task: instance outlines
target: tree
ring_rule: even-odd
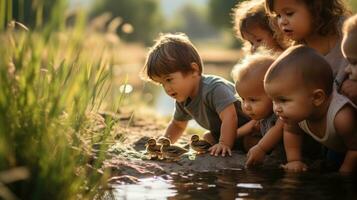
[[[132,33],[128,34],[119,27],[117,33],[123,38],[129,41],[141,41],[147,44],[151,42],[157,35],[159,31],[159,27],[163,24],[162,15],[159,8],[158,0],[97,0],[93,7],[91,16],[94,17],[99,15],[105,12],[109,12],[112,14],[112,18],[119,17],[123,18],[123,22],[121,25],[127,23],[131,24],[134,28]]]
[[[191,39],[200,39],[212,37],[216,37],[218,33],[214,28],[207,18],[207,14],[206,10],[202,7],[195,6],[190,4],[186,4],[180,9],[175,13],[173,22],[167,28],[169,32],[183,32],[187,34]]]
[[[46,23],[50,20],[52,13],[52,12],[56,5],[59,5],[60,3],[65,4],[65,1],[61,0],[50,0],[52,1],[44,0],[36,0],[38,1],[30,0],[12,0],[12,19],[24,24],[25,25],[29,27],[33,27],[35,26],[39,27]],[[61,16],[56,16],[59,17]]]
[[[209,3],[209,17],[212,24],[219,28],[232,28],[232,15],[231,17],[232,10],[237,3],[241,1],[242,0],[227,0],[221,1],[223,0],[210,0]]]

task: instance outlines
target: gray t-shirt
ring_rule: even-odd
[[[277,120],[277,117],[273,112],[270,116],[261,120],[260,121],[260,128],[261,136],[263,136],[267,133],[270,128],[274,126]]]
[[[187,121],[193,119],[201,126],[206,129],[211,131],[214,134],[220,134],[221,122],[219,114],[222,111],[228,106],[233,103],[236,105],[236,110],[238,118],[239,125],[246,123],[248,119],[242,112],[240,106],[240,102],[236,93],[235,89],[234,84],[230,82],[223,78],[217,76],[211,75],[202,75],[199,88],[198,94],[192,99],[188,99],[184,102],[176,102],[174,115],[174,119],[180,121]]]

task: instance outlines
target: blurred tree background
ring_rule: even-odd
[[[163,19],[159,5],[159,1],[157,0],[96,0],[92,9],[92,17],[97,16],[105,12],[109,12],[112,16],[112,18],[119,17],[123,20],[122,26],[125,24],[130,24],[133,29],[128,35],[124,28],[119,27],[118,32],[119,36],[124,39],[130,41],[140,41],[146,43],[150,43],[159,31],[163,24]]]
[[[118,17],[122,20],[117,32],[121,39],[131,42],[135,41],[150,45],[159,32],[184,32],[195,41],[211,41],[216,44],[239,47],[239,43],[234,37],[232,20],[232,8],[242,0],[182,0],[178,1],[166,0],[69,0],[69,2],[85,2],[90,9],[92,19],[104,13],[111,13],[111,19]],[[52,11],[60,10],[53,8],[58,0],[12,0],[12,11],[13,18],[31,28],[40,27],[43,23],[47,23],[55,15],[62,15],[66,18],[65,13],[57,13]],[[357,0],[346,0],[354,13],[357,11]],[[0,7],[0,17],[11,19],[5,15],[2,11],[8,8]],[[176,9],[170,8],[170,17],[166,16],[165,11],[170,7],[180,6]],[[57,24],[53,27],[62,27]],[[3,28],[5,24],[0,25]]]

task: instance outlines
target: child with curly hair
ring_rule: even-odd
[[[265,11],[264,4],[264,0],[251,0],[247,1],[240,2],[233,10],[234,24],[234,28],[237,38],[244,41],[244,50],[250,50],[250,52],[255,52],[257,48],[263,46],[268,49],[274,51],[282,52],[287,46],[283,41],[282,38],[277,38],[274,32],[270,26],[269,18]]]

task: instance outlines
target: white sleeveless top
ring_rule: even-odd
[[[330,149],[331,149],[338,152],[343,152],[347,151],[347,148],[344,141],[343,141],[342,137],[337,134],[334,125],[334,120],[337,113],[343,106],[349,103],[353,106],[355,107],[355,105],[346,97],[337,93],[335,90],[332,94],[333,95],[330,104],[327,114],[326,123],[326,129],[325,134],[323,138],[321,138],[312,133],[309,128],[306,120],[299,122],[299,127],[308,134],[312,136],[315,140],[321,143]]]

